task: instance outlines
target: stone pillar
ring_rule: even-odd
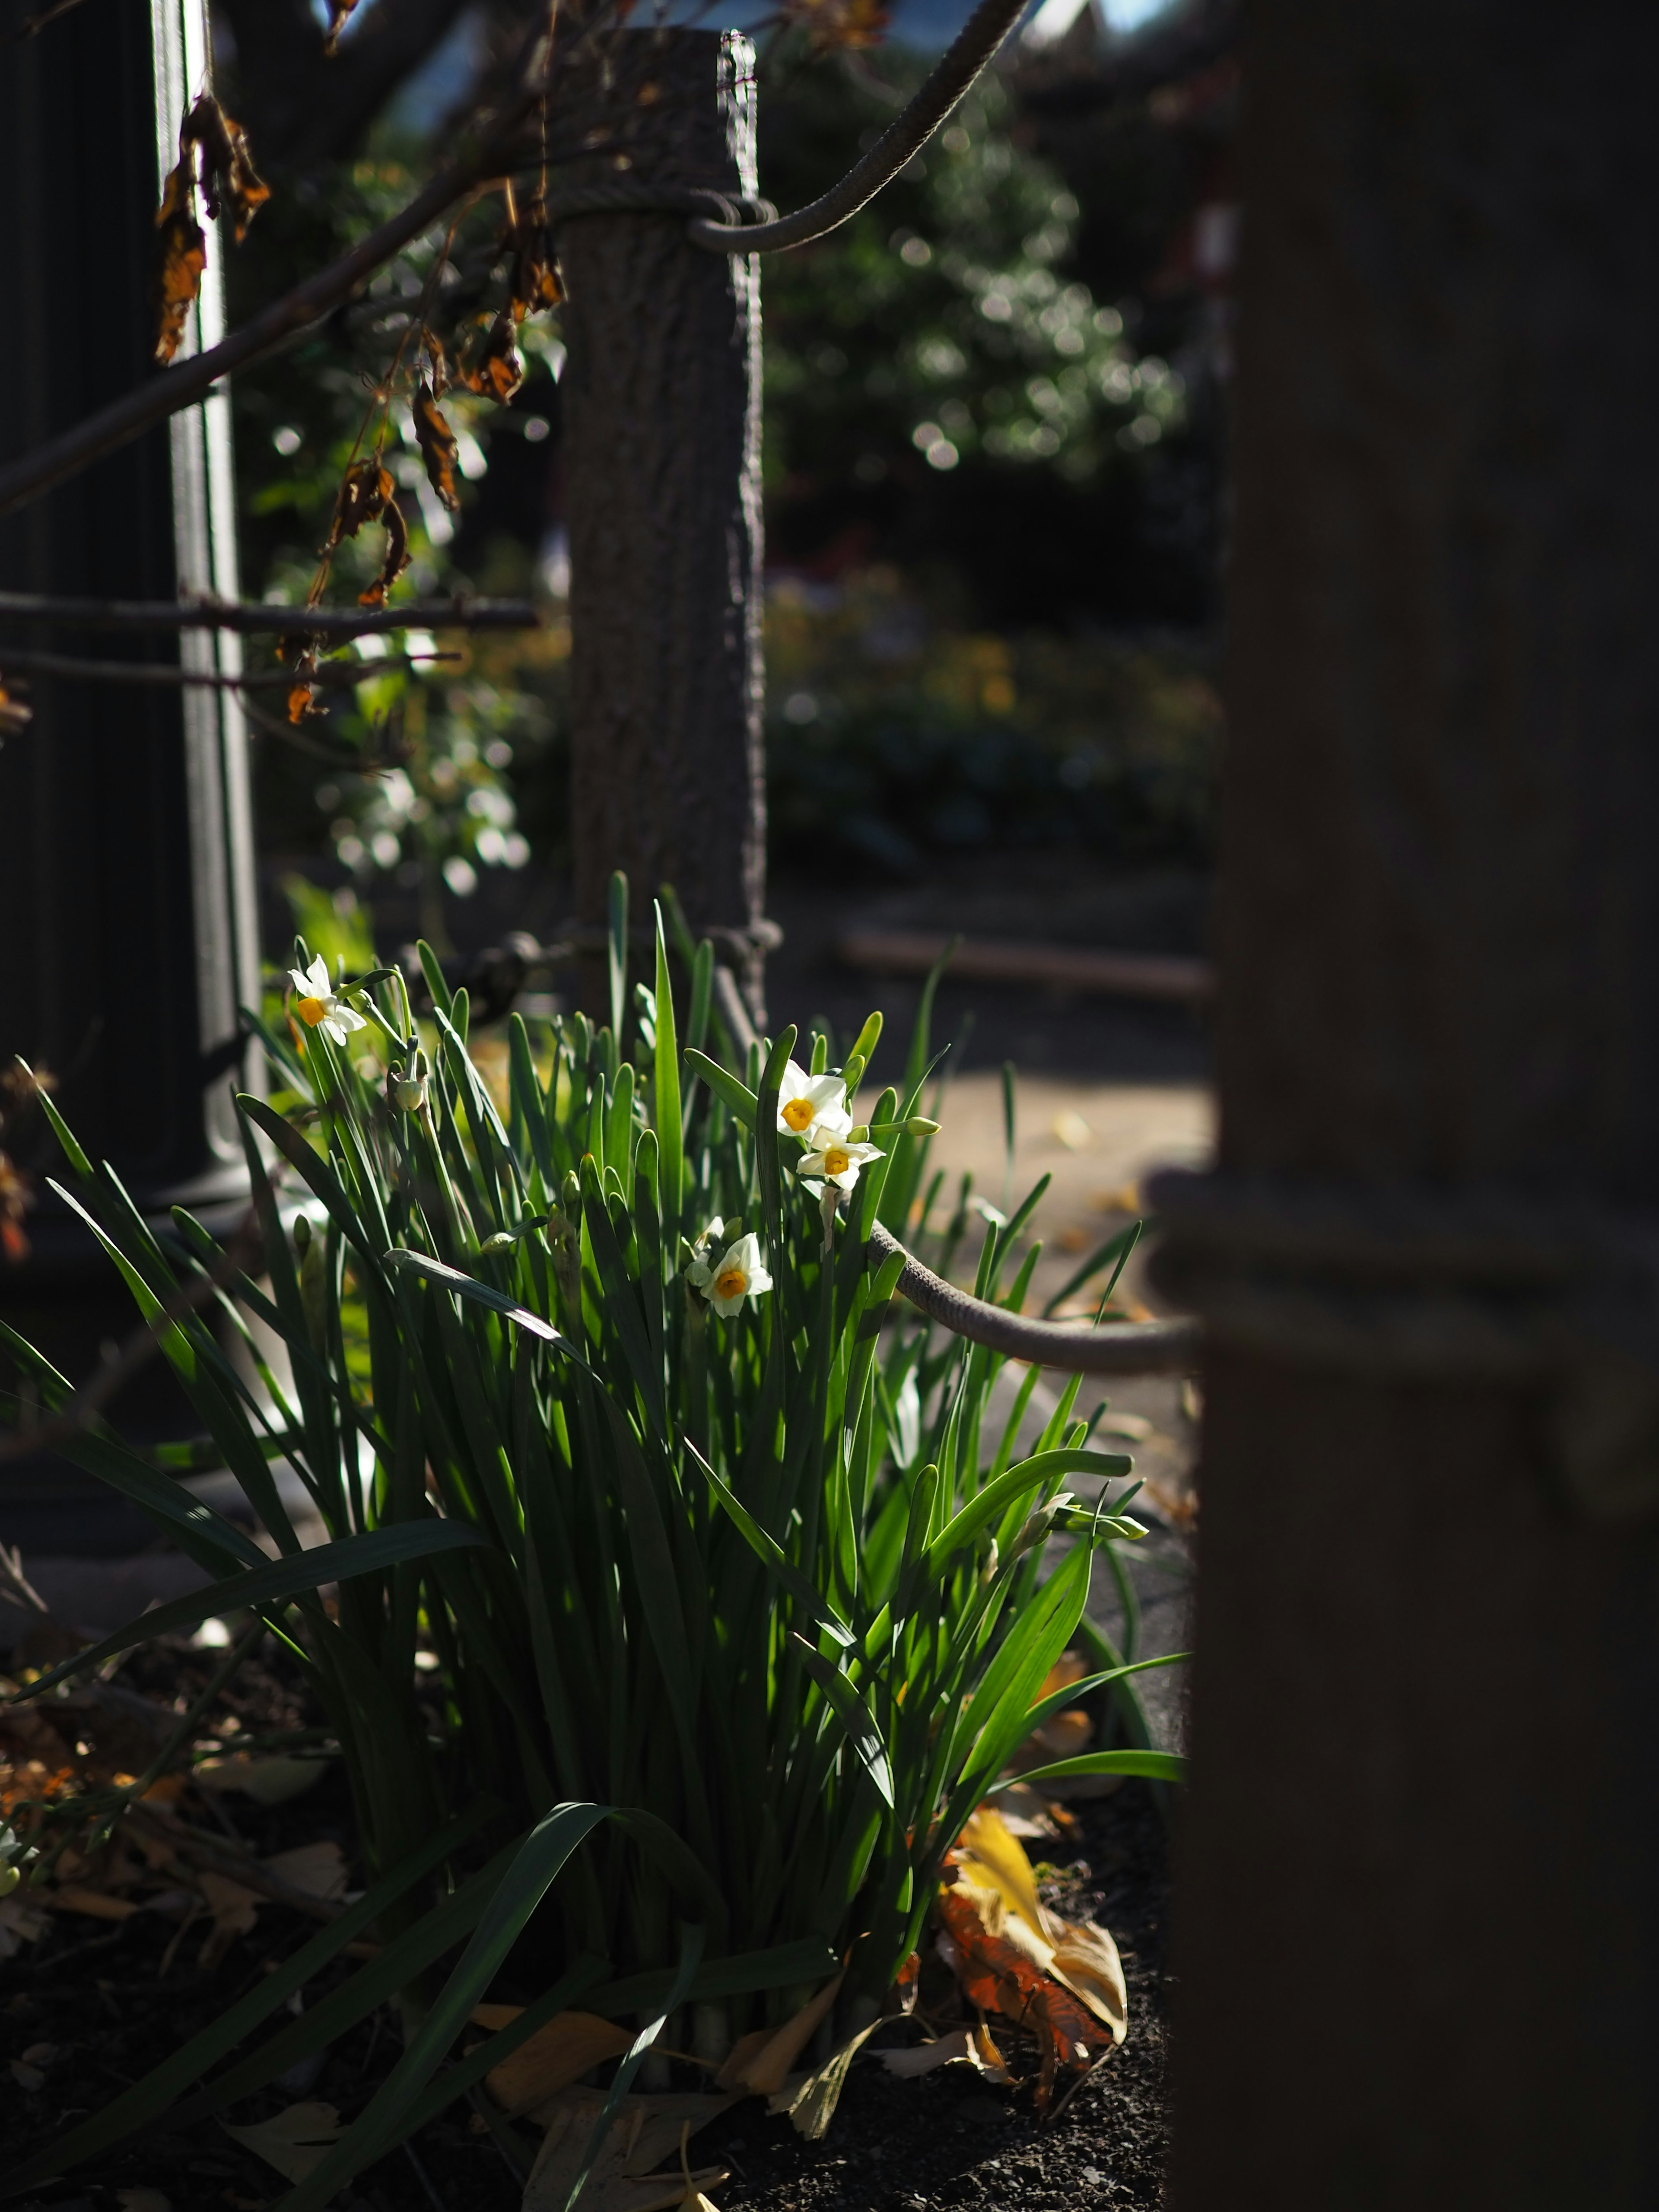
[[[141,1206],[159,1215],[179,1202],[222,1226],[239,1217],[246,1184],[231,1094],[246,1071],[236,1036],[238,1004],[252,1002],[259,978],[244,724],[233,698],[215,690],[121,687],[35,678],[33,723],[0,750],[0,1051],[52,1071],[60,1106],[90,1154],[110,1158]],[[7,238],[7,343],[0,349],[0,458],[23,453],[152,374],[154,213],[185,109],[207,81],[207,33],[203,0],[88,0],[29,40],[10,42],[34,0],[4,0],[5,66],[0,72],[0,194]],[[153,599],[238,592],[228,400],[222,391],[0,525],[0,581],[8,588],[75,596]],[[134,1311],[77,1224],[45,1193],[27,1224],[33,1253],[22,1267],[0,1268],[0,1313],[83,1372],[103,1340],[132,1326]],[[63,651],[233,671],[240,640],[54,630],[33,641]],[[0,1469],[0,1531],[53,1544],[74,1534],[24,1494],[64,1500],[78,1477]],[[224,326],[218,240],[210,234],[208,269],[185,349],[215,342]],[[24,1165],[61,1171],[37,1121]],[[130,1419],[158,1398],[158,1371],[125,1401]]]
[[[753,935],[764,901],[764,795],[762,741],[759,258],[709,252],[688,242],[684,213],[616,212],[568,218],[560,232],[568,358],[561,383],[571,569],[573,763],[572,816],[577,917],[587,932],[603,933],[611,872],[627,872],[636,917],[663,882],[674,884],[695,929],[724,931],[738,972],[757,1008],[761,965]],[[605,147],[589,161],[561,167],[557,188],[594,183],[702,186],[750,197],[756,190],[753,51],[742,35],[685,28],[612,32],[581,40],[561,67],[560,108]],[[583,1001],[597,1014],[606,1004],[602,954],[584,975]]]

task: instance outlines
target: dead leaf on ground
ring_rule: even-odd
[[[172,2212],[171,2200],[159,2190],[145,2187],[128,2187],[116,2191],[116,2201],[122,2212]]]
[[[685,2202],[686,2177],[681,2170],[658,2175],[651,2171],[737,2100],[734,2096],[694,2094],[624,2096],[592,2168],[580,2201],[582,2212],[658,2212]],[[605,2102],[605,2091],[567,2091],[550,2102],[544,2143],[526,2186],[521,2212],[562,2212],[586,2158],[588,2142]],[[718,2185],[728,2177],[725,2169],[713,2168],[689,2175],[697,2191]]]
[[[70,1885],[54,1888],[50,1894],[53,1908],[96,1918],[115,1921],[126,1920],[142,1909],[135,1901],[83,1886]]]
[[[770,2096],[781,2090],[794,2063],[832,2007],[844,1979],[843,1971],[778,2029],[756,2032],[739,2039],[715,2078],[718,2088]]]
[[[36,1941],[50,1926],[50,1913],[36,1900],[16,1893],[0,1899],[0,1961],[15,1955],[24,1943]]]
[[[853,2061],[866,2040],[885,2021],[879,2017],[848,2038],[818,2068],[805,2075],[789,2078],[768,2100],[769,2115],[787,2114],[797,2133],[810,2141],[820,2141],[828,2130]]]
[[[453,429],[438,406],[430,386],[423,377],[419,382],[411,412],[416,435],[431,485],[444,507],[452,513],[458,512],[461,503],[453,475],[459,445]]]
[[[1093,1923],[1072,1923],[1041,1905],[1029,1860],[995,1810],[983,1806],[971,1818],[947,1861],[948,1880],[941,1888],[938,1909],[946,1940],[942,1945],[966,1999],[981,2013],[999,2012],[1036,2036],[1039,2052],[1038,2105],[1049,2102],[1057,2070],[1085,2069],[1108,2044],[1121,2043],[1127,2028],[1127,1998],[1117,1948],[1108,1931]]]
[[[336,2107],[314,2101],[297,2104],[264,2121],[247,2125],[234,2125],[222,2119],[220,2124],[229,2136],[259,2157],[291,2183],[301,2183],[312,2173],[343,2132]]]
[[[264,1870],[307,1894],[328,1901],[337,1901],[344,1898],[348,1883],[348,1869],[338,1844],[331,1839],[311,1843],[275,1855],[262,1861]]]
[[[629,2031],[597,2015],[574,2010],[559,2013],[486,2075],[486,2084],[492,2097],[510,2119],[526,2116],[537,2122],[540,2109],[600,2062],[623,2055],[633,2039]],[[495,2029],[507,2025],[520,2014],[517,2007],[488,2005],[475,2008],[471,2018],[476,2024]]]
[[[217,1792],[241,1794],[266,1808],[283,1803],[313,1790],[327,1770],[331,1762],[322,1759],[302,1759],[280,1754],[257,1758],[239,1753],[227,1759],[212,1759],[196,1765],[192,1778],[201,1786]]]
[[[926,2044],[878,2053],[881,2063],[889,2073],[905,2077],[921,2076],[952,2063],[967,2063],[995,2084],[1010,2085],[1014,2080],[988,2029],[982,2027],[959,2029]]]
[[[256,1924],[260,1897],[228,1878],[208,1871],[198,1875],[198,1883],[212,1922],[198,1960],[203,1972],[213,1972],[222,1961],[239,1936],[252,1932]]]

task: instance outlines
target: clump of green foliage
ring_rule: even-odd
[[[261,1025],[285,1092],[240,1102],[263,1255],[222,1248],[182,1209],[164,1242],[55,1117],[83,1209],[276,1549],[275,1560],[100,1423],[64,1449],[143,1507],[214,1579],[41,1677],[28,1695],[161,1632],[245,1608],[284,1638],[313,1680],[352,1784],[369,1893],[218,2024],[35,2164],[51,2173],[157,2117],[220,2110],[398,1990],[411,2039],[391,2079],[290,2204],[311,2207],[431,2111],[433,2075],[509,1951],[547,1994],[443,2077],[447,2099],[568,2002],[645,2023],[613,2094],[677,2008],[709,2053],[844,1965],[843,2017],[867,2019],[920,1939],[946,1850],[1030,1729],[1121,1669],[1042,1698],[1042,1683],[1081,1622],[1094,1553],[1139,1533],[1108,1492],[1130,1462],[1093,1448],[1067,1389],[1033,1450],[1014,1456],[1036,1370],[994,1423],[997,1354],[929,1328],[892,1299],[902,1255],[871,1265],[874,1223],[927,1235],[944,1178],[927,1170],[926,1013],[901,1077],[848,1128],[881,1025],[873,1018],[836,1070],[825,1034],[737,1050],[714,1017],[713,946],[680,942],[679,991],[659,917],[653,977],[629,991],[625,889],[613,899],[609,1024],[572,1016],[535,1037],[515,1017],[496,1077],[430,954],[431,1018],[420,1028],[398,973],[332,981],[301,940],[286,1024]],[[386,1948],[301,2020],[222,2063],[315,1965],[372,1923]],[[1004,1284],[1038,1191],[1012,1218],[987,1224],[977,1293],[1018,1305],[1037,1251]],[[291,1466],[326,1540],[307,1549],[271,1471]],[[70,1382],[6,1329],[48,1408],[67,1402]],[[1164,1774],[1179,1763],[1136,1748],[1093,1754],[1100,1771]],[[791,1102],[806,1085],[829,1118],[817,1133]],[[1103,1483],[1092,1508],[1061,1487],[1079,1471]],[[859,1156],[848,1179],[823,1130]]]

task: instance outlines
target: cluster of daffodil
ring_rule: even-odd
[[[651,987],[628,993],[626,906],[613,912],[611,1022],[508,1023],[506,1081],[494,1091],[470,1048],[468,1003],[423,952],[433,1011],[417,1024],[394,970],[345,980],[299,945],[285,1024],[258,1026],[288,1097],[240,1101],[264,1244],[255,1277],[185,1213],[166,1246],[52,1113],[86,1210],[159,1335],[205,1432],[191,1464],[220,1457],[275,1542],[276,1558],[106,1427],[63,1447],[142,1505],[213,1580],[82,1655],[97,1656],[207,1616],[257,1606],[312,1676],[352,1788],[369,1897],[313,1941],[323,1948],[373,1931],[381,1953],[329,1997],[331,2035],[407,1984],[418,2031],[394,2080],[291,2203],[310,2207],[398,2138],[515,1940],[514,1986],[550,1992],[444,2077],[456,2089],[562,2004],[654,2020],[684,2004],[678,2047],[715,2058],[735,2034],[787,2015],[843,1964],[842,2013],[867,2021],[920,1937],[946,1850],[1048,1705],[1041,1688],[1063,1648],[1081,1638],[1136,1729],[1131,1691],[1084,1612],[1092,1558],[1138,1533],[1107,1493],[1129,1462],[1092,1446],[1072,1386],[1032,1439],[1033,1369],[991,1409],[1000,1358],[936,1332],[893,1297],[902,1256],[870,1262],[878,1220],[947,1268],[973,1224],[980,1297],[1023,1304],[1036,1249],[1021,1249],[1029,1209],[981,1222],[964,1201],[941,1209],[924,1115],[929,991],[900,1081],[853,1119],[881,1024],[874,1016],[837,1068],[827,1034],[740,1048],[720,1025],[712,946],[659,929]],[[293,2023],[237,2068],[240,2096],[295,2062]],[[290,1468],[329,1540],[305,1547],[272,1466]],[[46,1408],[64,1402],[70,1383],[14,1338]],[[1102,1486],[1091,1500],[1060,1489],[1081,1473]]]

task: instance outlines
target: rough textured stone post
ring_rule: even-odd
[[[573,840],[578,919],[589,931],[603,930],[611,872],[628,872],[636,916],[665,881],[676,887],[695,928],[730,931],[732,963],[757,1008],[761,963],[749,935],[763,913],[764,857],[760,593],[762,543],[759,467],[760,343],[758,257],[711,253],[688,242],[684,213],[626,211],[572,217],[560,231],[569,356],[561,383],[572,576]],[[605,144],[591,161],[561,168],[558,182],[711,186],[734,196],[755,192],[755,100],[750,41],[735,33],[672,29],[616,32],[580,44],[562,68],[559,110]],[[605,1003],[602,957],[584,979],[584,1002],[596,1012]]]
[[[111,1158],[140,1206],[160,1214],[176,1201],[222,1223],[235,1218],[247,1183],[230,1097],[240,1072],[236,1010],[258,987],[252,856],[242,720],[233,702],[218,691],[87,684],[41,677],[32,680],[33,723],[0,752],[0,1059],[18,1053],[55,1073],[59,1103],[89,1152]],[[33,0],[5,0],[0,73],[0,200],[6,239],[6,337],[0,348],[0,457],[14,458],[152,374],[154,212],[185,108],[204,83],[207,33],[201,0],[88,0],[27,40],[11,42]],[[237,588],[228,398],[219,394],[0,525],[0,581],[9,589],[144,600]],[[34,1255],[21,1270],[0,1267],[0,1311],[83,1372],[103,1339],[136,1325],[136,1312],[85,1231],[47,1194],[27,1224]],[[70,653],[230,668],[238,641],[53,630],[27,641]],[[0,1520],[31,1542],[46,1525],[18,1501],[46,1484],[56,1498],[81,1480],[61,1469],[38,1477],[0,1470]],[[217,241],[211,238],[199,320],[215,337],[222,325]],[[54,1525],[42,1540],[66,1547],[77,1531]],[[34,1164],[63,1171],[49,1139]]]
[[[1164,1188],[1173,1227],[1163,1277],[1210,1317],[1194,1782],[1181,1854],[1175,2202],[1182,2212],[1577,2211],[1659,2203],[1659,1451],[1654,1258],[1659,1199],[1659,623],[1653,610],[1659,330],[1652,106],[1659,16],[1594,2],[1573,15],[1498,0],[1259,0],[1251,10],[1221,961],[1219,1174]]]

